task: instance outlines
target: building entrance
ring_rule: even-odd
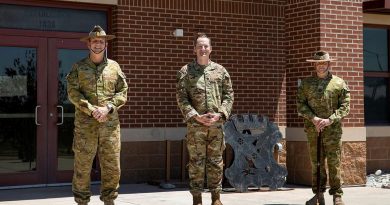
[[[43,37],[9,36],[0,34],[0,158],[0,186],[9,186],[35,184],[45,184],[71,182],[73,171],[73,155],[72,151],[73,131],[74,108],[67,98],[65,77],[75,62],[87,56],[88,52],[85,45],[77,39],[67,39]]]

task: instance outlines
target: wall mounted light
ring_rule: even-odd
[[[175,29],[173,33],[174,36],[177,37],[183,37],[184,35],[183,29]]]

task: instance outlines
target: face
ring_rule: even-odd
[[[198,59],[199,58],[209,58],[210,55],[212,50],[210,43],[210,40],[207,38],[199,38],[198,37],[197,42],[194,48],[194,52],[196,53]]]
[[[91,38],[88,43],[88,48],[94,52],[95,53],[100,53],[104,51],[107,45],[107,42],[105,38]]]
[[[327,61],[323,62],[315,62],[315,66],[317,74],[324,74],[328,72],[329,68],[329,62],[325,62]]]

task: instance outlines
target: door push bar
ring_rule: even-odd
[[[38,115],[38,108],[42,107],[39,105],[38,104],[35,108],[35,114],[34,119],[35,117],[35,124],[38,126],[42,124],[38,123],[38,118],[37,120],[38,116],[37,113]]]
[[[59,123],[56,124],[58,125],[62,125],[64,121],[64,111],[63,106],[57,105],[57,108],[61,108],[61,122]]]

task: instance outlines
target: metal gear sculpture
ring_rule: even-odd
[[[276,162],[273,155],[274,146],[282,147],[278,142],[281,140],[282,136],[278,128],[274,123],[269,121],[267,117],[251,114],[249,115],[233,115],[230,120],[225,123],[224,128],[226,142],[234,149],[234,160],[231,166],[225,170],[225,175],[229,181],[229,182],[238,192],[246,192],[250,186],[259,188],[261,187],[268,186],[272,191],[283,186],[286,180],[287,173],[287,169]]]

